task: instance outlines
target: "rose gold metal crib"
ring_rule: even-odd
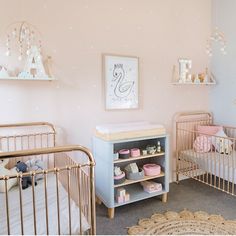
[[[0,176],[0,182],[4,183],[5,191],[0,193],[1,204],[0,209],[0,234],[48,234],[96,234],[95,196],[94,179],[94,168],[95,164],[92,154],[87,148],[80,146],[69,146],[55,147],[55,130],[54,126],[48,123],[41,122],[24,124],[0,125],[0,150],[0,161],[7,158],[10,160],[7,168],[12,168],[17,161],[40,160],[44,163],[44,169],[9,175]],[[26,189],[22,190],[22,178],[30,177],[33,184]],[[12,180],[16,180],[16,184],[8,191],[8,185]]]
[[[223,126],[223,129],[227,137],[211,135],[208,135],[204,133],[199,133],[196,128],[200,125],[213,125],[213,118],[211,113],[203,112],[199,112],[195,113],[181,113],[176,116],[176,180],[178,184],[180,179],[180,175],[189,177],[222,191],[235,196],[236,194],[235,190],[236,176],[236,153],[235,149],[236,143],[236,128]],[[220,141],[223,147],[229,144],[231,149],[230,153],[223,152],[219,153],[212,145],[208,152],[201,153],[194,150],[193,145],[195,140],[199,135],[203,135],[212,140]]]

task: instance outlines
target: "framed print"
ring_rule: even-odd
[[[103,55],[103,72],[105,87],[105,105],[106,109],[110,110],[115,109],[137,109],[139,104],[139,79],[138,58],[134,57],[114,55],[109,55],[105,54],[107,55]]]

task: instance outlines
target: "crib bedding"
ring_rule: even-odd
[[[188,149],[190,150],[185,150],[181,152],[181,160],[190,161],[197,164],[201,170],[206,171],[223,179],[231,182],[236,183],[236,151],[233,151],[231,155],[227,155],[221,154],[217,152],[199,153],[196,152],[192,149]]]
[[[56,176],[52,175],[47,177],[48,220],[49,230],[49,234],[58,234],[57,214],[57,207],[56,182],[55,177]],[[19,187],[17,186],[8,191],[9,200],[10,230],[10,234],[17,234],[21,233],[20,207],[19,192]],[[35,188],[36,221],[37,223],[37,234],[46,234],[46,218],[45,203],[44,184],[44,180],[40,180]],[[32,191],[32,187],[22,190],[23,214],[24,222],[24,234],[30,235],[34,235],[34,219],[33,214]],[[69,234],[69,217],[68,213],[69,209],[68,204],[68,195],[63,186],[59,182],[60,214],[60,226],[61,234]],[[80,234],[80,212],[79,208],[71,198],[71,228],[72,234]],[[1,203],[0,206],[0,234],[7,234],[7,224],[5,202],[5,194],[1,193],[0,198]],[[91,227],[82,213],[82,231],[85,232]]]

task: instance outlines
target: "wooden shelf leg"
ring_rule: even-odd
[[[102,202],[96,195],[96,202],[99,206],[100,204],[101,206]]]
[[[162,196],[162,202],[165,203],[167,202],[167,193],[164,193]]]
[[[179,184],[179,174],[180,173],[176,172],[176,183]]]
[[[115,208],[108,208],[108,216],[111,220],[112,219],[114,218]]]

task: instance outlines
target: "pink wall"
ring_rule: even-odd
[[[77,143],[91,147],[91,139],[95,125],[103,123],[148,120],[164,124],[171,135],[172,131],[172,122],[173,116],[176,112],[192,110],[208,110],[208,87],[180,86],[171,85],[172,67],[180,56],[193,59],[193,71],[198,72],[203,70],[209,62],[205,52],[206,40],[209,36],[211,23],[211,0],[121,0],[117,1],[113,0],[36,0],[0,0],[1,5],[0,26],[1,35],[0,40],[0,53],[5,51],[4,44],[4,28],[13,21],[25,20],[38,27],[43,36],[44,46],[44,54],[51,55],[53,59],[53,72],[59,82],[38,82],[0,81],[0,106],[1,112],[0,123],[42,120],[51,122],[64,129],[68,143]],[[104,111],[102,95],[101,53],[112,53],[138,56],[140,59],[141,109],[133,111]],[[2,54],[0,60],[0,65],[14,64]]]

